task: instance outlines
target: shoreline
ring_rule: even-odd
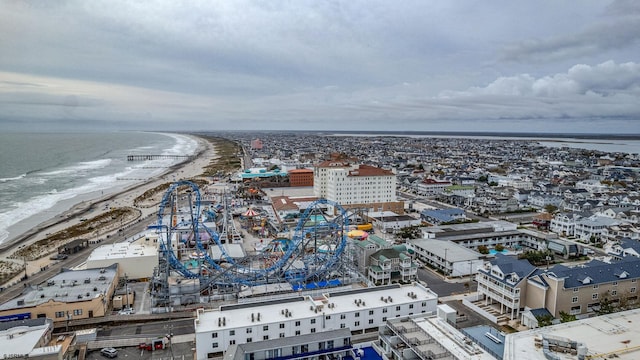
[[[85,215],[90,214],[94,217],[108,211],[103,204],[109,204],[112,208],[127,207],[135,208],[133,203],[135,199],[147,190],[163,183],[177,181],[176,177],[185,178],[193,178],[202,174],[204,168],[216,154],[215,148],[209,141],[196,135],[187,134],[192,138],[197,141],[198,145],[192,159],[183,161],[170,166],[165,171],[146,180],[126,187],[101,197],[94,197],[90,194],[73,205],[67,210],[37,224],[30,229],[0,243],[0,258],[6,260],[15,252],[38,241],[45,239],[49,235],[65,229],[75,224]],[[140,208],[142,218],[153,212],[148,209]]]

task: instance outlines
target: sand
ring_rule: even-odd
[[[0,266],[0,272],[7,272],[16,267],[21,268],[25,266],[22,260],[15,259],[15,253],[22,248],[31,246],[36,242],[44,239],[49,235],[68,228],[79,223],[81,219],[94,217],[107,212],[110,208],[129,207],[137,209],[139,216],[128,219],[131,224],[141,218],[146,218],[157,213],[157,203],[159,199],[154,203],[149,201],[142,204],[134,205],[134,200],[145,192],[162,184],[175,182],[180,180],[196,178],[203,173],[204,169],[216,155],[213,145],[204,139],[195,137],[199,144],[195,159],[178,164],[172,167],[166,172],[151,179],[144,183],[134,185],[123,190],[100,198],[88,199],[77,204],[63,214],[42,223],[25,233],[0,245],[0,261],[6,266]],[[26,262],[27,274],[32,274],[41,270],[51,262],[50,255],[54,253],[54,248],[51,253],[36,260]],[[98,233],[101,237],[116,234],[120,226],[112,227],[112,229],[104,229]],[[16,279],[10,279],[6,284],[13,283]],[[21,273],[18,278],[24,274]]]

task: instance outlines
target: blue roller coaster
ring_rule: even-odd
[[[189,181],[179,181],[171,185],[165,193],[160,204],[157,216],[157,228],[160,235],[160,257],[172,271],[187,279],[199,279],[201,288],[207,287],[228,288],[238,287],[243,285],[252,286],[283,282],[289,282],[292,286],[297,287],[328,280],[333,272],[341,266],[341,258],[347,245],[348,218],[345,210],[337,203],[324,199],[313,202],[300,217],[290,242],[279,253],[267,252],[235,260],[227,251],[225,244],[228,239],[222,239],[219,233],[199,220],[201,215],[199,186]],[[194,266],[179,255],[180,231],[184,235],[185,227],[189,228],[189,237],[195,244],[195,257],[201,266]],[[218,247],[222,256],[218,259],[212,258],[208,249],[210,245]],[[189,218],[177,221],[178,209],[188,209],[181,214]],[[330,207],[336,215],[329,218],[326,214],[326,207]],[[218,219],[231,216],[228,212],[214,217]],[[188,205],[178,205],[179,199],[188,200]],[[211,219],[210,209],[206,211],[206,218]]]

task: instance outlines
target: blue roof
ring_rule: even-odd
[[[564,266],[555,266],[548,271],[553,274],[558,278],[564,278],[564,288],[570,288],[586,286],[591,286],[597,284],[618,281],[624,279],[640,278],[640,258],[632,257],[627,257],[618,261],[610,263],[606,263],[601,261],[593,260],[580,267],[569,268]],[[587,283],[582,283],[587,277],[591,280]],[[626,272],[626,277],[620,277]]]
[[[515,257],[504,255],[500,253],[497,253],[495,258],[489,262],[494,266],[497,266],[504,275],[504,279],[500,279],[492,275],[491,276],[498,281],[505,282],[512,277],[510,274],[515,273],[519,279],[516,283],[517,283],[525,279],[537,269],[537,268],[530,264],[529,261],[522,259],[518,259]]]
[[[456,220],[456,216],[457,217],[464,215],[464,210],[458,208],[454,208],[450,209],[436,209],[432,210],[428,209],[421,211],[421,217],[426,218],[431,218],[441,222],[447,222]]]
[[[620,240],[620,246],[624,249],[628,249],[630,248],[634,250],[638,253],[640,254],[640,241],[635,240],[628,238],[624,238]]]

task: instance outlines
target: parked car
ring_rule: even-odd
[[[110,347],[106,348],[104,348],[100,350],[101,355],[102,355],[109,358],[113,358],[117,357],[118,352],[117,349]]]
[[[55,255],[50,258],[52,260],[64,260],[68,258],[68,256],[69,255],[60,253]]]
[[[123,308],[125,309],[121,309],[119,312],[120,315],[131,315],[135,313],[135,310],[132,308]]]

